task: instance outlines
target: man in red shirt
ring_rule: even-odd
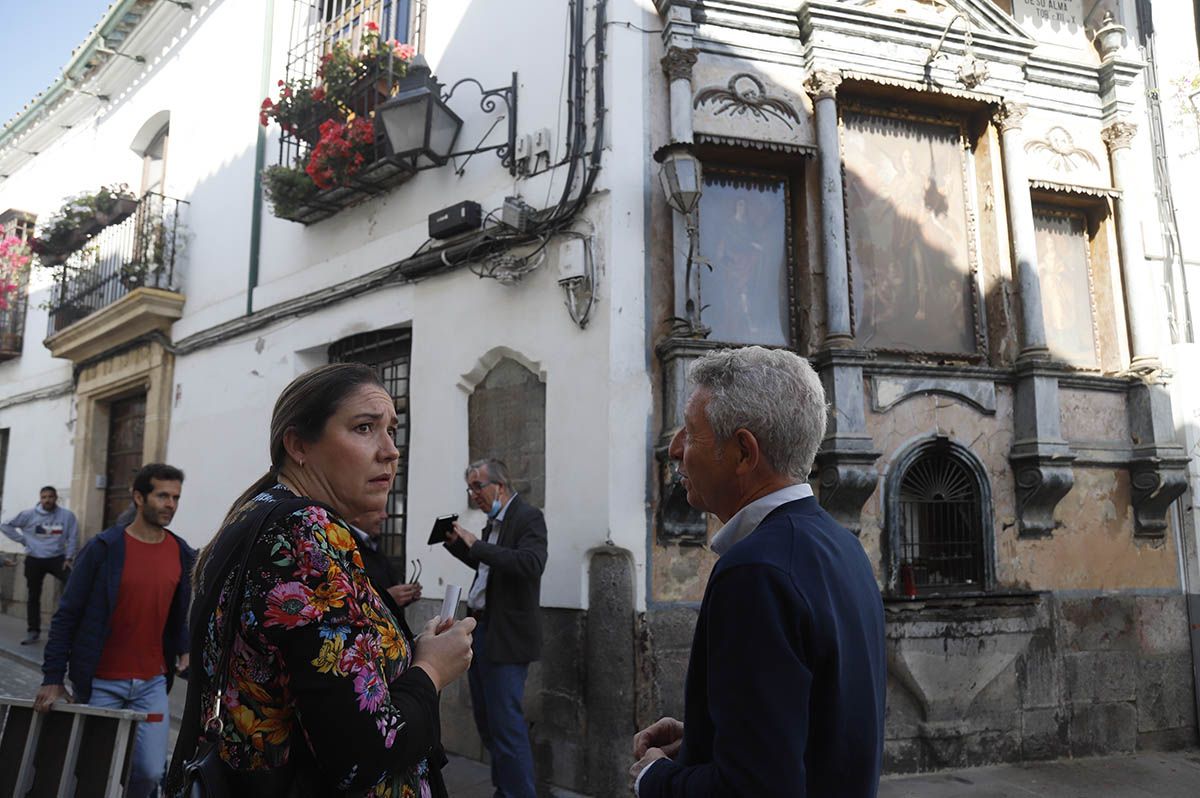
[[[157,463],[143,466],[133,481],[132,493],[137,512],[128,526],[118,523],[89,542],[80,553],[51,626],[43,664],[44,682],[35,699],[35,708],[42,712],[67,695],[63,682],[68,666],[76,700],[95,706],[144,712],[151,717],[137,727],[125,795],[131,798],[145,798],[153,793],[161,780],[166,761],[169,726],[168,692],[175,671],[188,667],[186,618],[190,601],[190,576],[195,553],[184,541],[166,528],[177,510],[184,473],[173,466]]]

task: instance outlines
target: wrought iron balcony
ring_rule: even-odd
[[[17,282],[17,291],[9,297],[7,308],[0,310],[0,362],[21,356],[27,303],[27,289],[29,270],[26,266]]]
[[[122,222],[104,228],[67,259],[60,270],[60,279],[53,287],[49,303],[48,336],[52,336],[95,312],[113,304],[138,288],[147,287],[178,292],[180,275],[177,269],[177,256],[182,244],[181,210],[189,203],[148,192],[138,202],[136,210]]]

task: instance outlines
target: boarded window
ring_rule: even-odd
[[[706,167],[700,207],[700,253],[710,267],[699,265],[702,323],[711,329],[709,339],[729,343],[775,345],[789,345],[789,212],[788,181],[782,176]]]
[[[473,461],[496,457],[507,465],[515,490],[534,506],[545,507],[545,451],[546,387],[536,374],[511,358],[502,358],[488,373],[469,398],[468,408],[469,459]]]
[[[980,349],[974,282],[974,232],[969,224],[966,139],[962,125],[952,122],[847,110],[843,114],[846,211],[856,339],[862,347],[874,350],[975,355]]]
[[[1038,260],[1038,271],[1048,347],[1054,357],[1075,365],[1094,368],[1099,365],[1099,347],[1095,318],[1095,304],[1087,218],[1083,212],[1040,206],[1035,206],[1034,215]]]

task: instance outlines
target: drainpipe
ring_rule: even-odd
[[[261,240],[263,197],[262,172],[265,167],[266,147],[266,131],[264,127],[256,123],[257,128],[250,239],[248,284],[246,299],[246,316],[253,313],[253,293],[258,284]],[[274,11],[274,0],[267,0],[264,24],[264,41],[260,79],[260,96],[268,96],[270,92],[270,77],[273,33]]]

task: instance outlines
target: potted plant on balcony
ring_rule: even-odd
[[[0,311],[9,309],[17,297],[22,281],[31,261],[30,250],[26,242],[14,235],[6,234],[4,228],[0,225]]]
[[[317,194],[318,190],[312,179],[301,165],[290,166],[279,164],[267,168],[263,174],[265,192],[275,215],[281,218],[295,218],[305,204]]]
[[[263,100],[260,110],[260,123],[266,127],[272,119],[285,131],[311,144],[315,143],[319,137],[319,127],[325,120],[344,117],[341,110],[324,85],[314,85],[310,79],[303,78],[295,81],[278,81],[279,97],[274,102],[268,97]]]
[[[346,123],[328,120],[321,127],[321,137],[313,149],[305,171],[318,189],[325,190],[351,185],[353,177],[374,158],[375,131],[373,123],[367,119],[359,117]]]
[[[126,183],[103,187],[93,197],[92,201],[95,217],[102,226],[109,226],[123,221],[135,212],[138,206],[138,200],[128,189]]]
[[[357,58],[356,76],[349,88],[349,104],[357,115],[371,115],[378,104],[388,99],[396,82],[407,74],[407,67],[415,53],[414,46],[394,40],[383,40],[380,35],[378,25],[369,21],[365,26],[361,50]]]

